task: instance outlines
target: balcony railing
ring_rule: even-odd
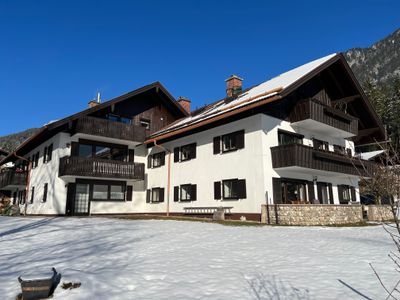
[[[135,163],[102,159],[79,157],[73,156],[71,157],[64,157],[60,159],[59,174],[60,177],[70,175],[70,176],[93,177],[126,179],[135,180],[144,180],[144,163]]]
[[[145,127],[127,124],[110,120],[93,117],[86,116],[77,120],[77,123],[75,129],[76,133],[81,133],[112,138],[133,141],[140,142],[144,142],[146,135],[146,131]]]
[[[0,172],[0,189],[6,190],[9,189],[24,186],[26,185],[27,175],[27,173],[23,171],[19,172],[14,169],[7,169]]]
[[[284,145],[273,147],[271,149],[273,168],[298,167],[320,170],[339,173],[369,177],[373,172],[375,165],[373,162],[362,160],[355,158],[332,152],[317,150],[305,145],[297,144],[293,144],[289,145]]]
[[[358,135],[358,119],[345,113],[340,110],[331,107],[315,99],[308,99],[298,102],[290,114],[289,118],[291,123],[299,122],[304,120],[311,119],[325,124],[330,126],[350,133],[354,135]]]

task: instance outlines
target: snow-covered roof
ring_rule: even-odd
[[[370,160],[376,157],[385,152],[384,150],[375,150],[377,151],[373,151],[361,153],[359,155],[360,158],[364,160]]]
[[[281,74],[278,76],[264,82],[240,94],[237,98],[232,101],[219,100],[215,103],[210,105],[197,114],[186,117],[157,132],[152,135],[153,137],[188,126],[218,115],[246,106],[273,96],[278,94],[320,66],[338,54],[334,53],[318,59]]]

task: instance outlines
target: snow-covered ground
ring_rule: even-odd
[[[278,299],[276,295],[280,295],[280,299],[384,299],[384,292],[367,263],[373,264],[385,282],[394,284],[399,278],[387,256],[394,247],[388,236],[381,227],[334,228],[314,227],[234,227],[208,223],[154,220],[133,221],[102,218],[18,218],[0,217],[0,299],[13,299],[20,292],[17,278],[21,273],[53,266],[62,274],[61,282],[78,281],[82,283],[81,288],[63,291],[59,285],[53,299]]]

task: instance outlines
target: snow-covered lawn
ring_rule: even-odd
[[[138,221],[101,218],[18,218],[0,217],[0,299],[14,299],[20,291],[17,277],[22,273],[33,269],[54,266],[62,275],[61,282],[78,281],[82,283],[82,287],[71,290],[63,290],[59,285],[53,299],[269,299],[268,294],[287,295],[278,299],[384,299],[384,292],[367,263],[372,262],[385,282],[395,283],[399,278],[387,256],[394,247],[387,234],[380,226],[368,227],[331,228],[317,227],[237,227],[208,223],[180,221],[146,220]]]

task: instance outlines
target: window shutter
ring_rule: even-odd
[[[332,184],[330,183],[328,183],[329,195],[329,202],[330,204],[334,204],[333,193]]]
[[[217,199],[221,199],[221,182],[219,181],[215,182],[214,183],[214,199],[219,200]]]
[[[46,146],[44,149],[43,159],[43,163],[46,163],[47,161],[46,159],[47,155],[48,149]]]
[[[238,198],[242,199],[246,199],[247,195],[246,194],[246,183],[245,179],[241,179],[236,181],[237,187],[237,192]]]
[[[48,183],[45,183],[44,186],[43,197],[42,201],[45,202],[47,201]]]
[[[339,201],[341,204],[344,202],[343,195],[343,187],[342,185],[338,185],[337,187],[338,191],[338,195]]]
[[[33,186],[31,190],[31,196],[30,203],[33,203],[34,199],[34,197],[35,187]]]
[[[39,158],[40,154],[40,152],[37,152],[35,158],[35,167],[38,167]]]
[[[354,187],[352,186],[350,187],[351,193],[351,199],[352,201],[356,201],[356,192]]]
[[[244,134],[244,130],[243,130],[236,132],[235,136],[236,140],[236,147],[237,149],[241,149],[245,147]]]
[[[174,189],[174,202],[178,202],[179,200],[179,186],[175,186]]]
[[[166,153],[164,152],[162,152],[161,157],[161,166],[165,165],[165,157]]]
[[[213,154],[219,154],[220,152],[221,137],[219,136],[213,138]]]
[[[128,162],[134,163],[134,150],[132,149],[128,149]]]
[[[77,142],[71,142],[71,156],[78,156],[79,154],[79,143]]]
[[[151,168],[152,166],[152,155],[148,155],[147,168]]]
[[[195,185],[191,185],[190,190],[190,194],[191,192],[190,197],[192,201],[198,200],[197,199],[197,185],[193,184]]]
[[[273,198],[274,204],[280,204],[283,202],[282,199],[282,192],[281,179],[279,178],[273,178]]]
[[[127,189],[126,201],[132,201],[132,195],[133,187],[129,185],[128,184]]]
[[[309,199],[307,200],[311,203],[314,203],[315,196],[314,187],[314,183],[312,181],[308,181],[307,183],[308,189],[308,193]]]
[[[322,202],[322,188],[324,184],[325,183],[317,182],[317,200],[318,198],[320,205]]]
[[[175,147],[174,150],[174,162],[179,162],[179,147]]]
[[[53,144],[50,144],[50,146],[48,148],[47,162],[51,161],[52,157],[53,148]]]
[[[76,184],[74,183],[68,183],[67,190],[67,198],[66,211],[66,215],[72,215],[72,213],[74,209],[73,205],[74,205],[75,194],[76,190]]]
[[[146,194],[146,203],[150,203],[151,201],[151,190],[149,189],[147,189]]]
[[[160,188],[159,192],[160,190],[159,198],[159,202],[164,202],[164,188]]]
[[[196,158],[196,143],[192,144],[191,143],[190,152],[190,159],[192,159]]]

